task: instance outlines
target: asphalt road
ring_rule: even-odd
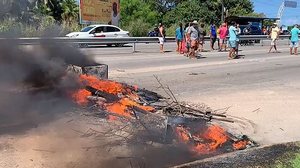
[[[227,60],[227,52],[208,51],[201,53],[200,59],[189,59],[173,51],[176,44],[168,43],[166,47],[167,52],[163,54],[159,53],[157,44],[139,44],[137,53],[132,53],[131,47],[115,48],[88,48],[82,50],[89,56],[95,58],[97,62],[104,63],[109,65],[109,75],[110,79],[127,82],[151,89],[155,89],[156,81],[152,75],[156,75],[163,79],[165,83],[172,86],[179,95],[189,95],[198,94],[195,89],[201,93],[210,92],[219,89],[235,89],[246,88],[270,84],[273,86],[292,80],[293,81],[298,80],[297,76],[300,68],[300,58],[296,56],[289,56],[289,49],[287,45],[280,45],[279,48],[280,53],[273,53],[267,54],[268,46],[252,46],[240,47],[240,54],[243,58],[232,60]],[[182,87],[182,83],[187,83],[188,87]]]
[[[82,49],[82,51],[93,57],[99,62],[104,63],[109,65],[109,75],[110,79],[128,83],[164,94],[163,91],[157,88],[158,84],[153,75],[157,75],[161,79],[164,84],[169,85],[176,96],[180,100],[206,104],[214,109],[231,107],[227,113],[249,121],[247,126],[243,125],[238,131],[251,135],[254,139],[263,144],[277,143],[289,141],[300,140],[300,135],[295,133],[300,127],[298,123],[300,105],[299,101],[300,97],[300,56],[290,56],[287,41],[281,41],[278,47],[281,53],[267,53],[269,46],[263,46],[259,45],[242,47],[240,53],[244,58],[232,60],[227,60],[227,52],[208,51],[201,53],[200,59],[190,59],[174,52],[175,44],[169,42],[166,46],[166,50],[170,51],[163,54],[159,53],[158,44],[139,44],[137,47],[138,52],[132,53],[132,47],[116,48],[92,48]]]

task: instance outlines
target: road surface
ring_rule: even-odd
[[[267,54],[268,46],[259,46],[261,45],[241,47],[240,55],[244,55],[244,59],[227,60],[227,53],[214,51],[201,53],[200,59],[188,59],[188,58],[173,52],[175,44],[168,43],[165,50],[170,51],[160,55],[157,44],[139,44],[137,48],[139,52],[135,53],[131,53],[131,48],[89,48],[81,50],[99,62],[104,63],[109,65],[109,77],[114,80],[125,82],[164,94],[161,90],[157,89],[158,84],[153,75],[158,76],[164,84],[169,85],[172,90],[178,98],[183,101],[188,101],[196,103],[205,103],[213,109],[217,109],[230,107],[226,114],[242,118],[251,124],[242,124],[238,130],[248,135],[255,140],[262,144],[267,144],[291,141],[300,140],[300,134],[295,132],[300,129],[299,119],[300,115],[300,82],[299,78],[300,68],[300,56],[290,56],[287,41],[281,41],[279,48],[280,53],[275,53]]]

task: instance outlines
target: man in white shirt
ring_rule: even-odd
[[[275,52],[278,52],[276,44],[276,42],[278,38],[280,33],[280,29],[278,28],[277,23],[274,23],[271,29],[271,32],[269,36],[271,37],[271,46],[269,50],[269,54],[274,46]]]

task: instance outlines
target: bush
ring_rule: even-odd
[[[172,24],[170,27],[166,28],[166,36],[171,37],[175,37],[175,32],[177,28],[178,26],[179,28],[178,24]]]
[[[151,27],[151,25],[150,24],[145,22],[141,19],[139,19],[135,21],[130,21],[130,22],[123,26],[122,27],[124,30],[129,31],[130,35],[130,36],[137,37],[142,37],[147,36],[149,31],[150,31]]]
[[[83,27],[76,22],[72,22],[71,24],[65,24],[65,21],[61,24],[55,21],[53,17],[49,16],[45,16],[43,17],[36,17],[35,20],[34,24],[28,24],[19,22],[13,19],[5,19],[0,22],[0,35],[7,36],[11,35],[15,36],[30,37],[51,36],[64,36],[68,33],[74,31],[78,31]]]

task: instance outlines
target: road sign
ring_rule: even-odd
[[[295,1],[284,1],[284,7],[293,8],[297,8],[297,2]]]

